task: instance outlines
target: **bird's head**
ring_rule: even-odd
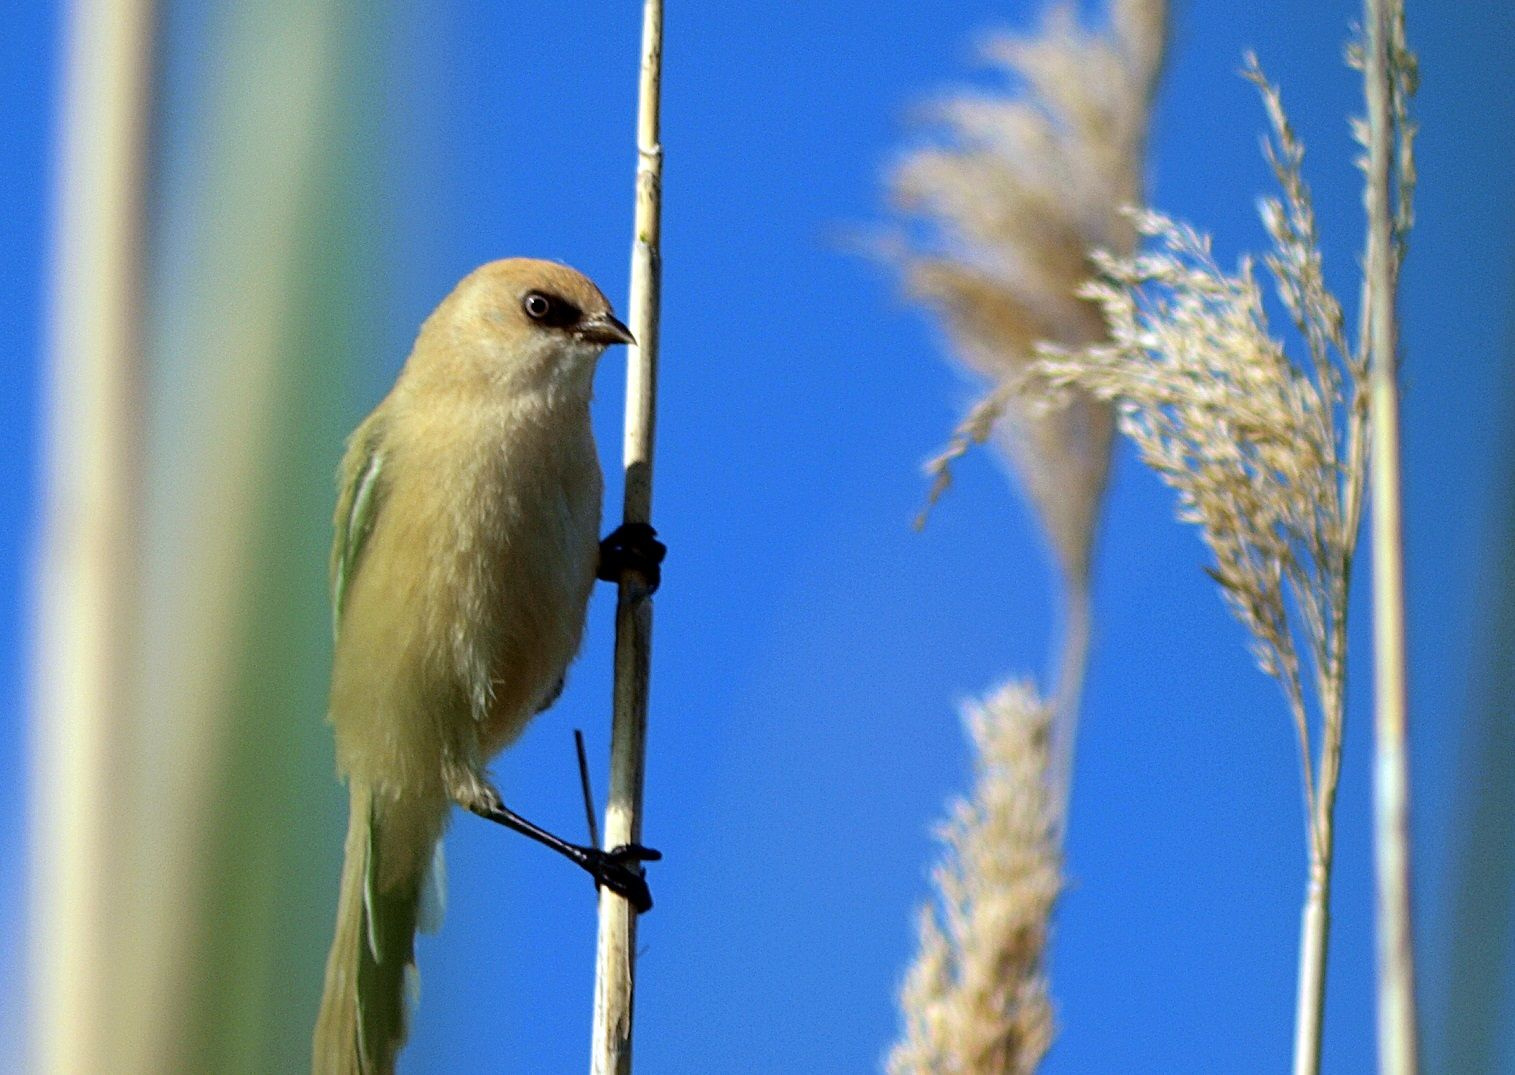
[[[518,257],[486,263],[463,279],[423,328],[421,342],[441,359],[451,377],[482,377],[489,383],[520,392],[540,388],[589,388],[597,359],[608,345],[635,343],[632,333],[614,315],[608,300],[589,278],[564,264]]]

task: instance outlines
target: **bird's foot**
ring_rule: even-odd
[[[580,864],[595,880],[597,888],[602,886],[626,899],[638,913],[645,913],[651,909],[653,902],[641,863],[661,859],[661,852],[635,844],[627,844],[605,851],[594,848],[584,848],[585,858]]]
[[[598,887],[603,886],[626,899],[641,914],[652,908],[652,899],[641,863],[661,859],[661,852],[636,844],[621,845],[608,851],[571,843],[550,833],[508,808],[491,786],[485,784],[470,797],[461,801],[466,807],[476,814],[521,834],[561,854],[590,874]]]
[[[649,595],[657,590],[660,583],[661,565],[667,554],[666,546],[656,538],[656,530],[648,523],[624,523],[600,542],[600,558],[596,576],[602,580],[619,583],[625,570],[633,570],[641,574],[646,581]]]

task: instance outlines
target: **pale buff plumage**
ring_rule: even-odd
[[[339,768],[350,784],[351,817],[337,924],[315,1038],[314,1070],[321,1073],[388,1072],[404,1035],[404,989],[413,973],[412,946],[434,853],[451,802],[469,806],[493,794],[483,768],[552,699],[578,647],[597,564],[602,482],[588,414],[594,368],[606,344],[627,339],[600,290],[573,269],[543,261],[509,260],[488,264],[464,279],[427,320],[391,393],[353,434],[343,464],[333,574],[339,624],[330,699]],[[535,292],[583,312],[577,326],[542,323],[526,313],[526,298]]]

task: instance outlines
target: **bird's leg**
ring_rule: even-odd
[[[624,898],[641,914],[651,909],[652,900],[641,863],[661,859],[661,852],[635,844],[622,845],[608,851],[568,842],[550,833],[508,808],[491,788],[463,804],[474,813],[539,842],[574,862],[594,878],[597,886],[603,885]]]
[[[650,524],[627,522],[618,527],[600,542],[600,558],[596,576],[603,581],[620,582],[623,572],[629,569],[639,572],[646,581],[648,594],[655,592],[660,584],[661,566],[667,552],[666,546],[656,538],[656,531]]]

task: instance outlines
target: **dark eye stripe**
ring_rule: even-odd
[[[522,299],[522,308],[528,318],[547,327],[558,328],[567,328],[577,324],[582,319],[582,313],[578,307],[559,296],[539,291],[531,291]]]

